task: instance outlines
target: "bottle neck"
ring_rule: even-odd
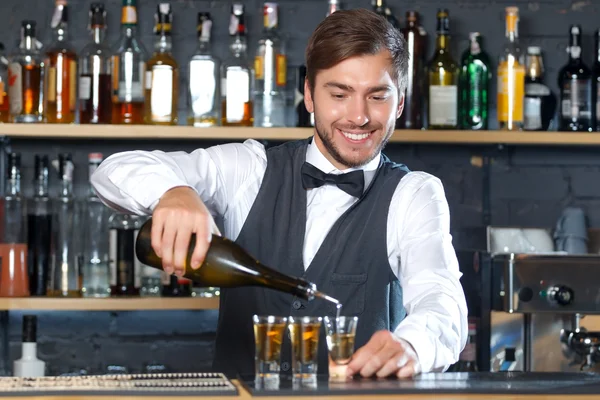
[[[198,42],[197,50],[198,54],[205,55],[211,54],[210,53],[211,47],[210,43],[210,39],[199,37]]]
[[[238,34],[233,37],[230,45],[230,49],[235,58],[241,58],[245,56],[247,51],[247,41],[245,36],[241,35]]]
[[[137,25],[135,24],[122,24],[121,30],[122,36],[124,36],[130,38],[136,36],[137,32]]]
[[[20,196],[21,192],[21,180],[19,176],[14,176],[7,180],[7,187],[6,191],[7,195],[12,197],[16,197]]]
[[[36,197],[47,197],[48,195],[48,180],[47,176],[41,179],[37,179],[34,184],[34,192]]]
[[[22,342],[22,354],[21,359],[33,360],[37,359],[37,343],[35,342]]]
[[[72,197],[73,189],[73,184],[71,180],[67,179],[62,179],[61,182],[60,197],[67,198],[68,198]]]
[[[171,51],[172,47],[172,39],[170,33],[171,32],[163,32],[157,39],[155,43],[155,50],[159,53],[167,53]]]
[[[22,49],[29,50],[36,50],[37,48],[36,44],[36,40],[34,36],[28,36],[30,35],[22,37],[21,42],[19,47]]]
[[[516,29],[512,30],[507,30],[506,36],[509,41],[512,42],[516,42],[518,39],[518,30]]]
[[[436,50],[440,51],[441,50],[447,50],[449,47],[450,36],[447,34],[443,33],[439,33],[437,36],[436,41]]]
[[[105,27],[101,25],[97,25],[92,27],[92,32],[93,40],[96,44],[100,44],[104,41],[105,33]]]

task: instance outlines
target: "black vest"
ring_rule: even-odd
[[[392,162],[382,155],[379,167],[372,181],[362,197],[335,222],[308,268],[304,270],[302,253],[306,224],[307,194],[301,183],[301,171],[310,139],[285,143],[267,150],[267,166],[260,190],[236,242],[264,264],[289,275],[301,277],[315,284],[319,290],[337,299],[343,304],[342,315],[359,316],[355,342],[356,349],[363,346],[377,330],[393,330],[406,315],[402,301],[402,289],[389,264],[387,253],[387,219],[390,202],[399,182],[408,171],[406,167]],[[221,289],[220,306],[213,370],[225,373],[232,378],[239,374],[254,374],[254,339],[252,318],[253,314],[287,316],[335,316],[334,304],[319,299],[309,302],[275,290],[252,287]],[[323,326],[319,341],[319,374],[327,374],[327,350]],[[291,372],[290,344],[287,332],[282,347],[281,366],[282,374]]]

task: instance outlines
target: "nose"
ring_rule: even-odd
[[[368,107],[366,99],[359,96],[353,98],[348,107],[347,114],[347,119],[355,125],[360,127],[368,124],[370,120]]]

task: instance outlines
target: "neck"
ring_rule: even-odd
[[[156,50],[161,53],[169,52],[171,50],[172,46],[171,36],[163,33],[158,39],[155,44],[155,50]]]
[[[103,41],[104,37],[104,28],[100,26],[95,26],[92,31],[93,35],[93,39],[96,44],[100,44]]]

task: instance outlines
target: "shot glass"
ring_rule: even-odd
[[[338,318],[328,317],[324,318],[326,333],[326,337],[329,354],[329,374],[330,380],[345,380],[350,377],[346,374],[347,366],[352,358],[354,351],[356,329],[358,321],[358,317],[342,316]]]
[[[316,380],[318,364],[318,350],[320,329],[322,321],[322,317],[306,317],[289,317],[289,322],[288,327],[291,341],[292,351],[292,370],[294,379],[310,380],[312,379]]]
[[[281,346],[287,323],[287,317],[271,316],[263,316],[253,315],[255,346],[255,373],[257,377],[262,377],[266,378],[279,377],[280,367]]]

